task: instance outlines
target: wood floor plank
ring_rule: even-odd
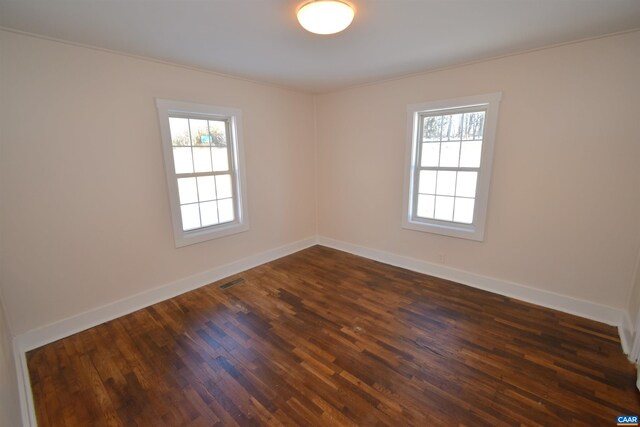
[[[37,417],[40,426],[383,426],[465,425],[486,426],[614,425],[616,415],[640,414],[640,394],[635,387],[635,370],[622,353],[617,333],[613,327],[319,246],[315,246],[136,312],[29,352],[27,357]],[[222,290],[219,286],[234,280],[234,285]]]

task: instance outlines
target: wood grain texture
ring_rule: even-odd
[[[331,425],[348,426],[469,425],[478,426],[523,425],[615,425],[615,416],[640,413],[640,398],[635,386],[635,369],[623,355],[613,327],[323,247],[316,246],[28,352],[27,357],[39,426],[308,426]],[[219,287],[233,279],[242,279],[226,290]]]

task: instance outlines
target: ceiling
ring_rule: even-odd
[[[353,0],[357,10],[353,25],[341,34],[324,36],[307,33],[296,21],[295,12],[303,0],[0,0],[0,26],[6,28],[172,62],[308,91],[319,92],[444,67],[521,51],[640,27],[640,0]]]

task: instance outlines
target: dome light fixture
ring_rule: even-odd
[[[352,6],[344,2],[337,0],[315,0],[305,4],[298,10],[297,15],[298,20],[302,27],[312,33],[324,35],[337,33],[347,28],[353,20],[355,12]]]

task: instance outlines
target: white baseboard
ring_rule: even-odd
[[[634,330],[629,314],[625,312],[623,314],[621,322],[618,328],[622,349],[627,356],[631,356],[632,345],[633,343]]]
[[[499,279],[484,276],[453,268],[329,238],[320,236],[309,238],[260,253],[229,264],[224,265],[105,305],[42,327],[29,331],[14,338],[14,352],[19,381],[19,389],[23,422],[24,427],[36,427],[36,421],[25,352],[71,335],[216,281],[318,244],[347,252],[377,261],[464,284],[473,287],[601,322],[618,327],[624,351],[629,354],[633,329],[627,313],[622,310],[583,300]]]
[[[15,337],[21,349],[28,351],[106,322],[130,313],[230,276],[312,246],[316,243],[315,237],[306,239],[279,247],[203,272],[107,304],[53,323],[27,332]]]
[[[307,248],[316,244],[316,238],[312,237],[279,247],[200,273],[188,277],[93,309],[16,336],[13,340],[15,362],[18,375],[19,389],[23,426],[28,427],[33,427],[37,426],[25,353],[39,347],[130,313],[230,276]]]
[[[499,279],[488,277],[442,265],[353,244],[318,235],[318,244],[347,252],[381,262],[425,274],[441,278],[520,300],[616,326],[620,326],[626,313],[622,310],[584,300],[571,297]]]
[[[17,376],[21,418],[23,427],[37,427],[37,423],[33,401],[33,398],[26,357],[26,352],[20,348],[19,344],[14,338],[13,343],[13,348],[14,358]]]

